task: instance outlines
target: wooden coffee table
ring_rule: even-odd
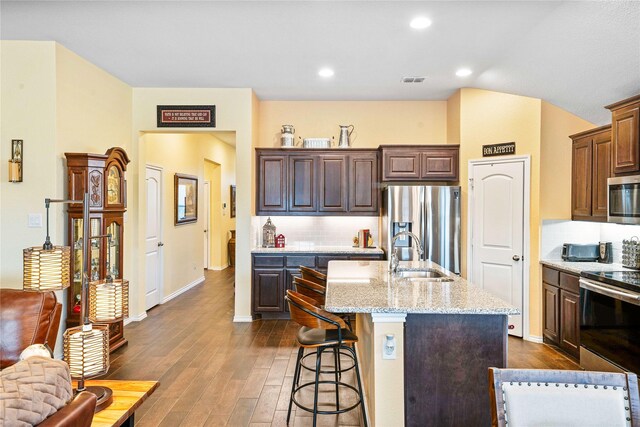
[[[109,387],[113,392],[113,402],[107,407],[94,415],[91,427],[114,427],[123,426],[128,427],[134,425],[134,414],[136,410],[155,390],[159,386],[159,382],[155,381],[136,381],[114,380],[86,380],[86,386],[98,386]]]

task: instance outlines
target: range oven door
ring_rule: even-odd
[[[580,339],[581,347],[625,370],[636,373],[640,373],[640,295],[623,289],[586,279],[580,279]]]

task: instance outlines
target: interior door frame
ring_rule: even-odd
[[[530,228],[531,180],[530,173],[531,155],[521,155],[519,156],[500,156],[478,159],[473,159],[468,161],[468,177],[469,181],[468,192],[467,215],[467,280],[473,282],[473,251],[472,247],[473,229],[474,194],[473,175],[473,167],[479,165],[513,163],[523,163],[524,169],[523,186],[524,184],[523,229],[523,302],[522,313],[523,339],[536,342],[541,342],[541,339],[533,339],[530,335],[530,297],[529,293],[530,285]]]
[[[205,180],[203,183],[203,206],[205,211],[203,217],[204,215],[204,224],[206,245],[204,270],[209,270],[211,263],[211,181]]]
[[[164,215],[163,214],[163,192],[164,186],[163,182],[164,178],[164,172],[163,167],[147,163],[145,166],[145,192],[146,194],[146,172],[148,168],[159,172],[161,179],[159,183],[159,210],[158,214],[159,218],[159,242],[162,242],[163,234]],[[164,260],[164,250],[159,248],[158,251],[159,262],[158,283],[158,291],[160,295],[160,301],[158,305],[162,305],[164,302]],[[145,311],[149,309],[146,308],[146,282],[145,285]],[[145,240],[146,238],[146,221],[145,223]],[[145,194],[145,201],[147,195]],[[146,247],[145,249],[145,256],[146,254]],[[144,209],[147,209],[146,205]]]

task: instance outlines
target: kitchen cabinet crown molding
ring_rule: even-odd
[[[625,99],[608,105],[603,108],[605,108],[611,110],[613,110],[618,109],[637,102],[640,102],[640,94],[633,96]]]

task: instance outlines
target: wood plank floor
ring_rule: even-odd
[[[297,350],[295,334],[299,326],[287,320],[265,320],[239,324],[233,324],[233,269],[205,272],[205,282],[167,303],[150,310],[146,319],[126,326],[125,335],[129,344],[112,354],[110,371],[103,379],[158,380],[161,384],[157,391],[136,411],[136,425],[141,426],[284,426]],[[510,338],[509,343],[509,366],[520,368],[576,369],[577,365],[558,352],[547,346]],[[338,416],[319,416],[319,426],[345,426],[362,425],[359,411],[354,411]],[[311,414],[301,410],[293,410],[290,425],[295,427],[311,425]],[[326,402],[333,398],[332,389],[321,389],[320,402]],[[347,394],[340,397],[345,405],[353,401],[354,395]],[[342,380],[353,383],[353,374],[344,374]],[[302,395],[303,403],[310,404],[311,393]]]

